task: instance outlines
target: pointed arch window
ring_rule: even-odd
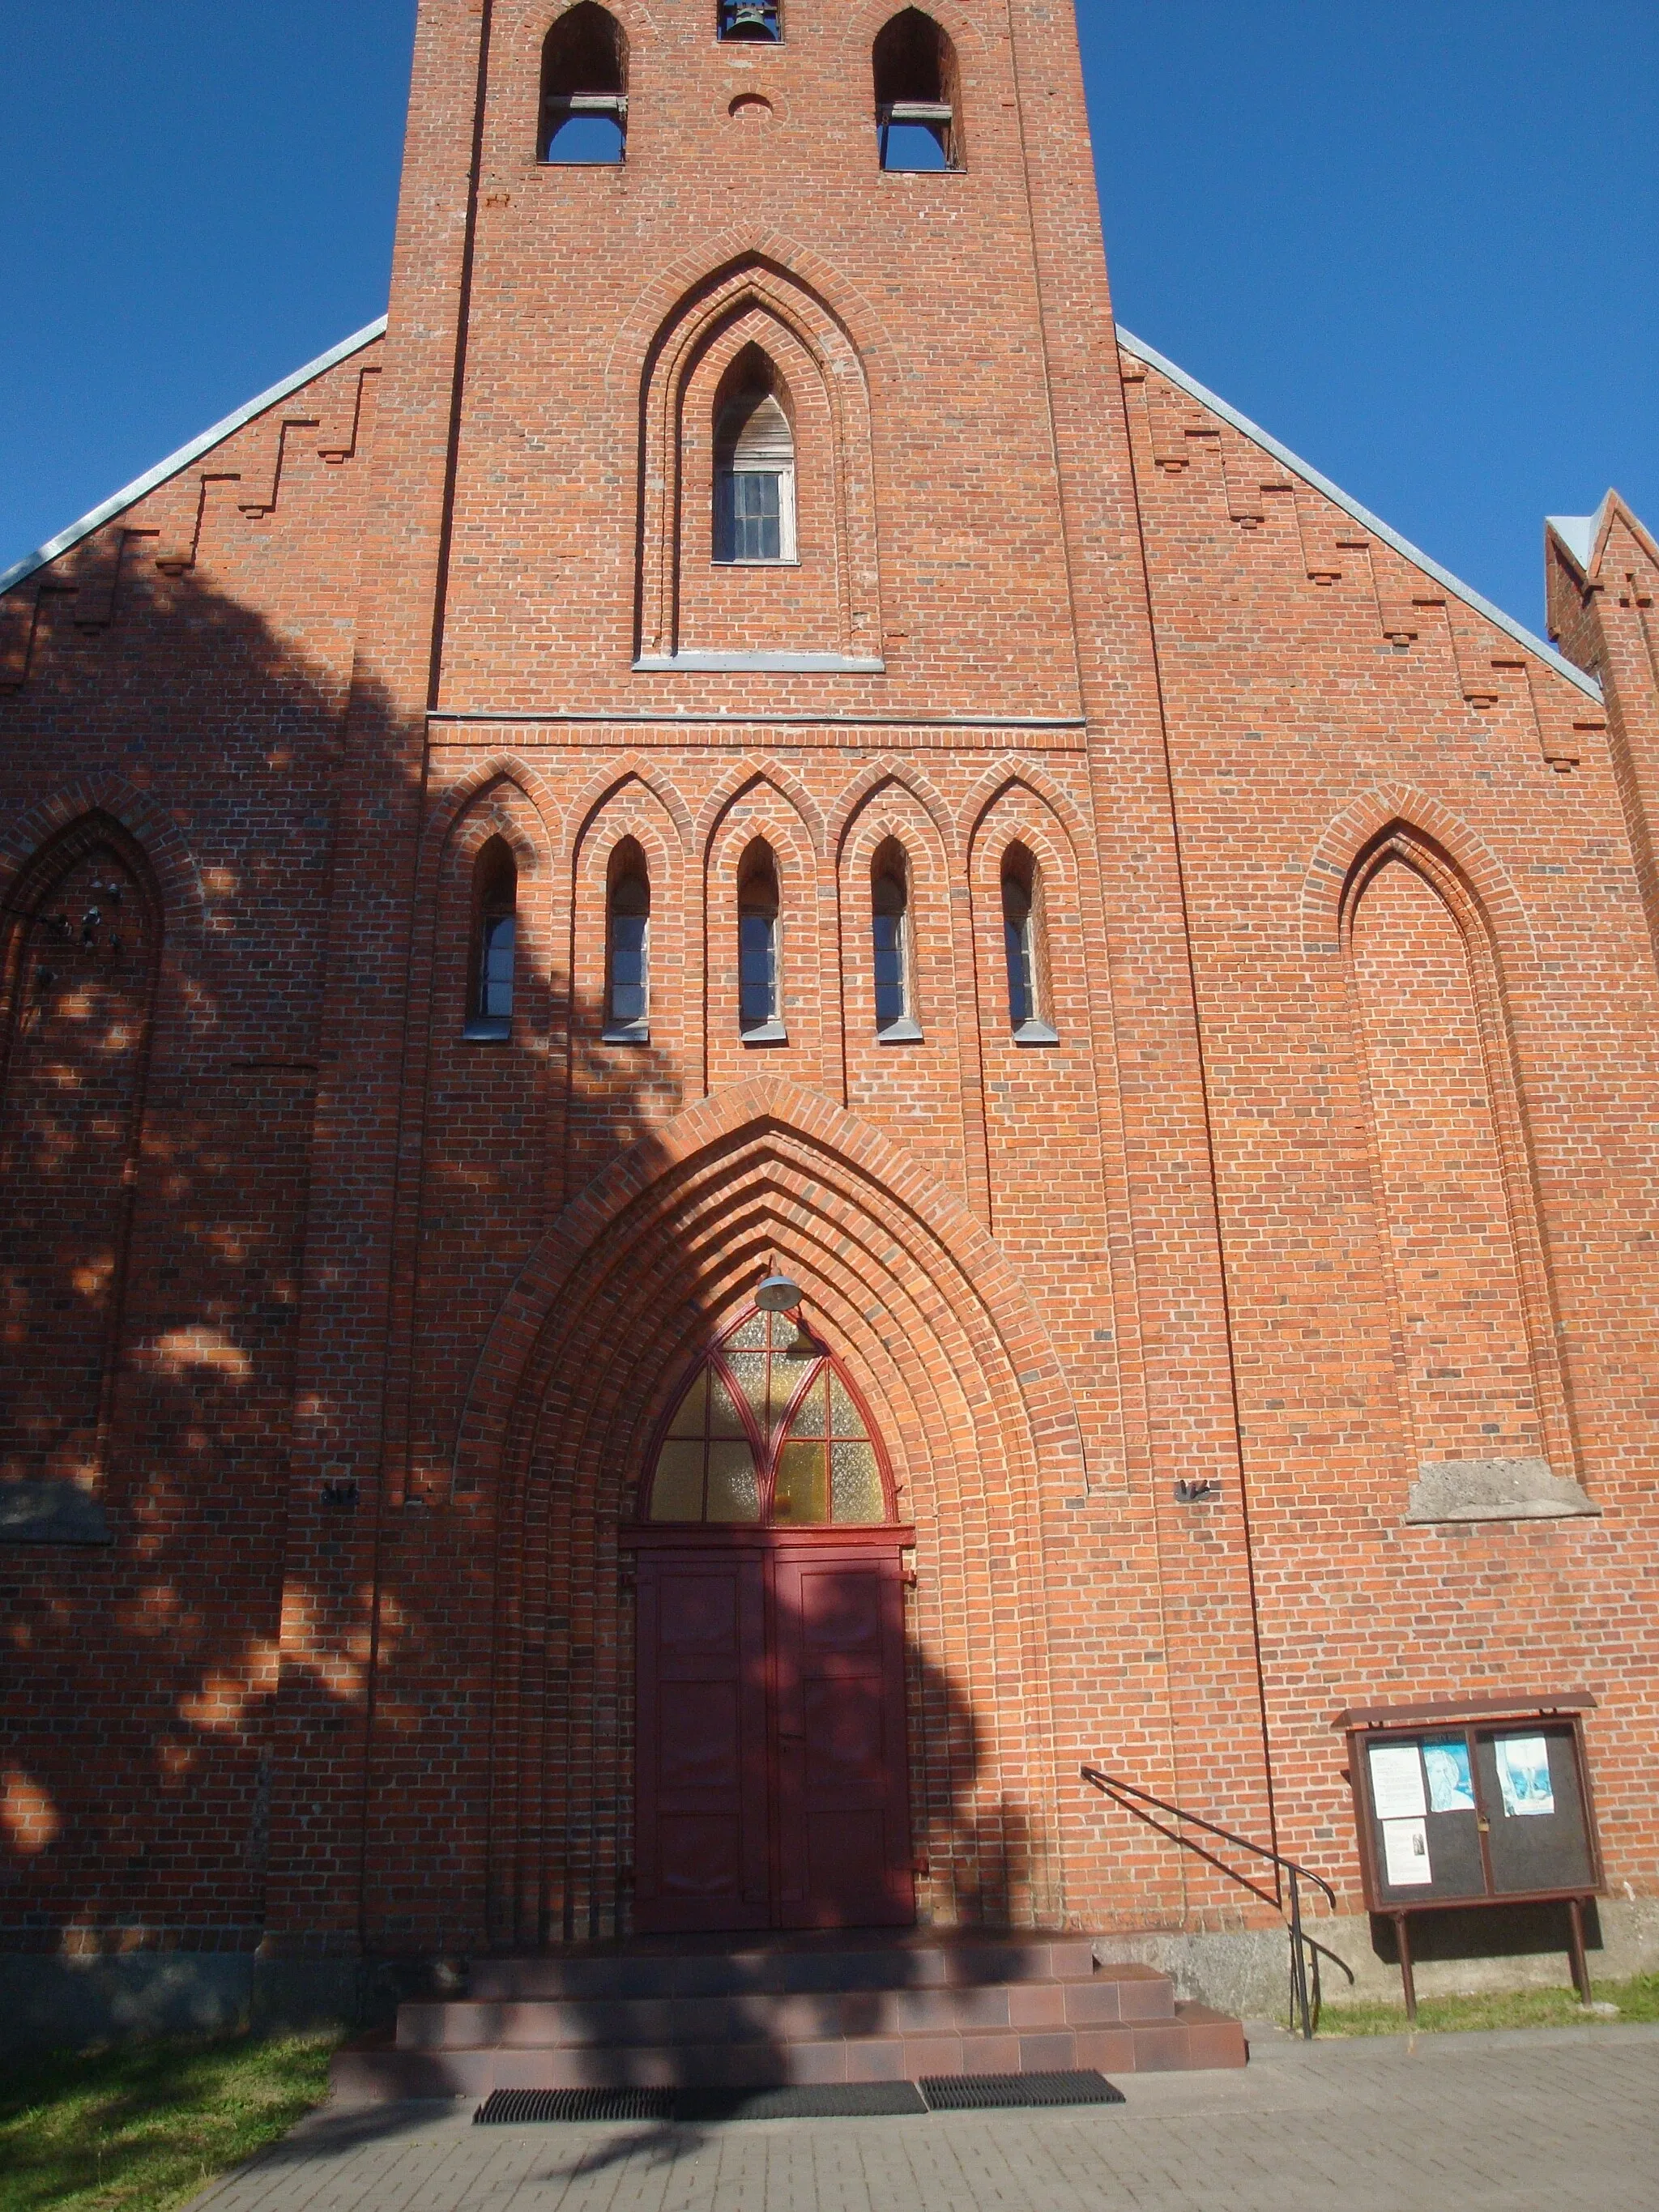
[[[963,167],[957,63],[954,46],[941,25],[914,6],[892,16],[878,34],[872,50],[879,160],[883,170],[899,172],[951,171]]]
[[[605,1018],[602,1040],[610,1042],[644,1042],[649,1041],[648,963],[650,888],[645,854],[635,840],[626,837],[614,849],[608,866]]]
[[[913,1001],[911,920],[908,854],[896,839],[888,839],[880,846],[872,862],[871,905],[874,992],[877,1035],[883,1044],[921,1040],[922,1035]]]
[[[697,1522],[757,1527],[879,1526],[896,1521],[892,1480],[872,1425],[840,1361],[793,1316],[756,1311],[743,1318],[699,1361],[673,1409],[654,1455],[647,1491],[647,1518],[653,1522]]]
[[[744,1043],[755,1045],[787,1042],[787,1032],[782,1016],[780,950],[780,901],[775,855],[764,840],[756,839],[747,849],[740,865],[738,880],[738,941],[739,1025]]]
[[[738,357],[717,406],[714,443],[714,560],[726,564],[793,562],[797,560],[794,438],[775,370],[758,348],[750,347]]]
[[[1024,844],[1015,843],[1004,854],[1001,873],[1001,898],[1010,1025],[1014,1042],[1024,1046],[1057,1043],[1059,1035],[1045,1015],[1046,975],[1042,878],[1036,859]]]
[[[511,1038],[515,981],[517,865],[505,838],[495,836],[480,851],[474,869],[472,949],[465,1039],[474,1042],[506,1042]]]
[[[554,166],[615,166],[624,160],[627,119],[627,40],[619,21],[594,0],[580,0],[555,21],[543,48],[540,160]]]

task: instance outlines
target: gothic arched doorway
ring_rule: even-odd
[[[795,1316],[751,1310],[726,1330],[695,1364],[653,1443],[641,1495],[641,1519],[624,1535],[638,1555],[635,1925],[643,1931],[905,1924],[914,1917],[908,1795],[902,1551],[914,1533],[897,1521],[890,1470],[856,1389],[833,1355]]]

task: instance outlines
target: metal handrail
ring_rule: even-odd
[[[1288,1875],[1291,2002],[1304,2039],[1312,2039],[1322,2005],[1319,1961],[1322,1955],[1342,1970],[1352,1986],[1356,1978],[1346,1962],[1305,1931],[1302,1920],[1299,1882],[1304,1879],[1322,1892],[1334,1911],[1338,1901],[1333,1887],[1317,1874],[1282,1854],[1130,1784],[1085,1765],[1079,1771],[1082,1778],[1160,1835],[1198,1856],[1230,1879],[1282,1913],[1285,1911],[1285,1893],[1277,1875]],[[1148,1805],[1271,1863],[1277,1871],[1273,1891],[1231,1866],[1190,1836],[1170,1827],[1142,1808]],[[1312,1972],[1310,1996],[1308,1966],[1310,1958]]]

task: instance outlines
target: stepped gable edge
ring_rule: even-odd
[[[1323,495],[1393,551],[1453,594],[1464,605],[1492,624],[1600,706],[1603,696],[1600,683],[1391,527],[1290,448],[1147,343],[1118,325],[1115,334],[1121,351],[1162,375],[1197,404],[1270,455],[1307,486]]]
[[[388,320],[384,313],[216,422],[27,555],[0,572],[0,595],[8,592],[83,541],[99,528],[180,472],[266,411],[343,362],[384,337]],[[348,458],[351,447],[329,448],[326,458]]]

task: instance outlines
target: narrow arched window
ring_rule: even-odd
[[[781,41],[782,29],[779,0],[717,0],[718,38],[722,41],[776,43]]]
[[[1003,857],[1001,893],[1010,1024],[1015,1043],[1038,1044],[1057,1042],[1057,1033],[1044,1013],[1045,981],[1042,940],[1042,903],[1041,875],[1034,857],[1022,843],[1011,845]]]
[[[780,906],[775,862],[771,848],[758,838],[745,851],[738,874],[739,1024],[744,1042],[753,1044],[787,1042],[781,1007],[780,963]]]
[[[648,946],[650,889],[644,853],[635,839],[623,839],[612,853],[608,869],[605,1042],[648,1042]]]
[[[618,21],[593,0],[581,0],[557,19],[546,36],[543,52],[540,159],[553,165],[616,165],[623,160],[627,123],[627,50],[625,36]]]
[[[727,375],[716,410],[714,445],[714,559],[727,563],[793,562],[797,558],[794,439],[773,366],[758,348],[746,348]]]
[[[499,1042],[510,1039],[514,1007],[516,931],[517,866],[506,840],[496,836],[481,849],[475,865],[473,888],[473,928],[468,1012],[464,1035],[469,1041]]]
[[[904,848],[890,838],[879,848],[872,863],[871,902],[874,989],[877,1033],[880,1042],[891,1044],[921,1038],[913,1000],[909,872]]]
[[[943,28],[922,10],[909,7],[890,19],[878,34],[872,52],[880,167],[890,171],[939,171],[963,167],[957,68],[954,46]]]

